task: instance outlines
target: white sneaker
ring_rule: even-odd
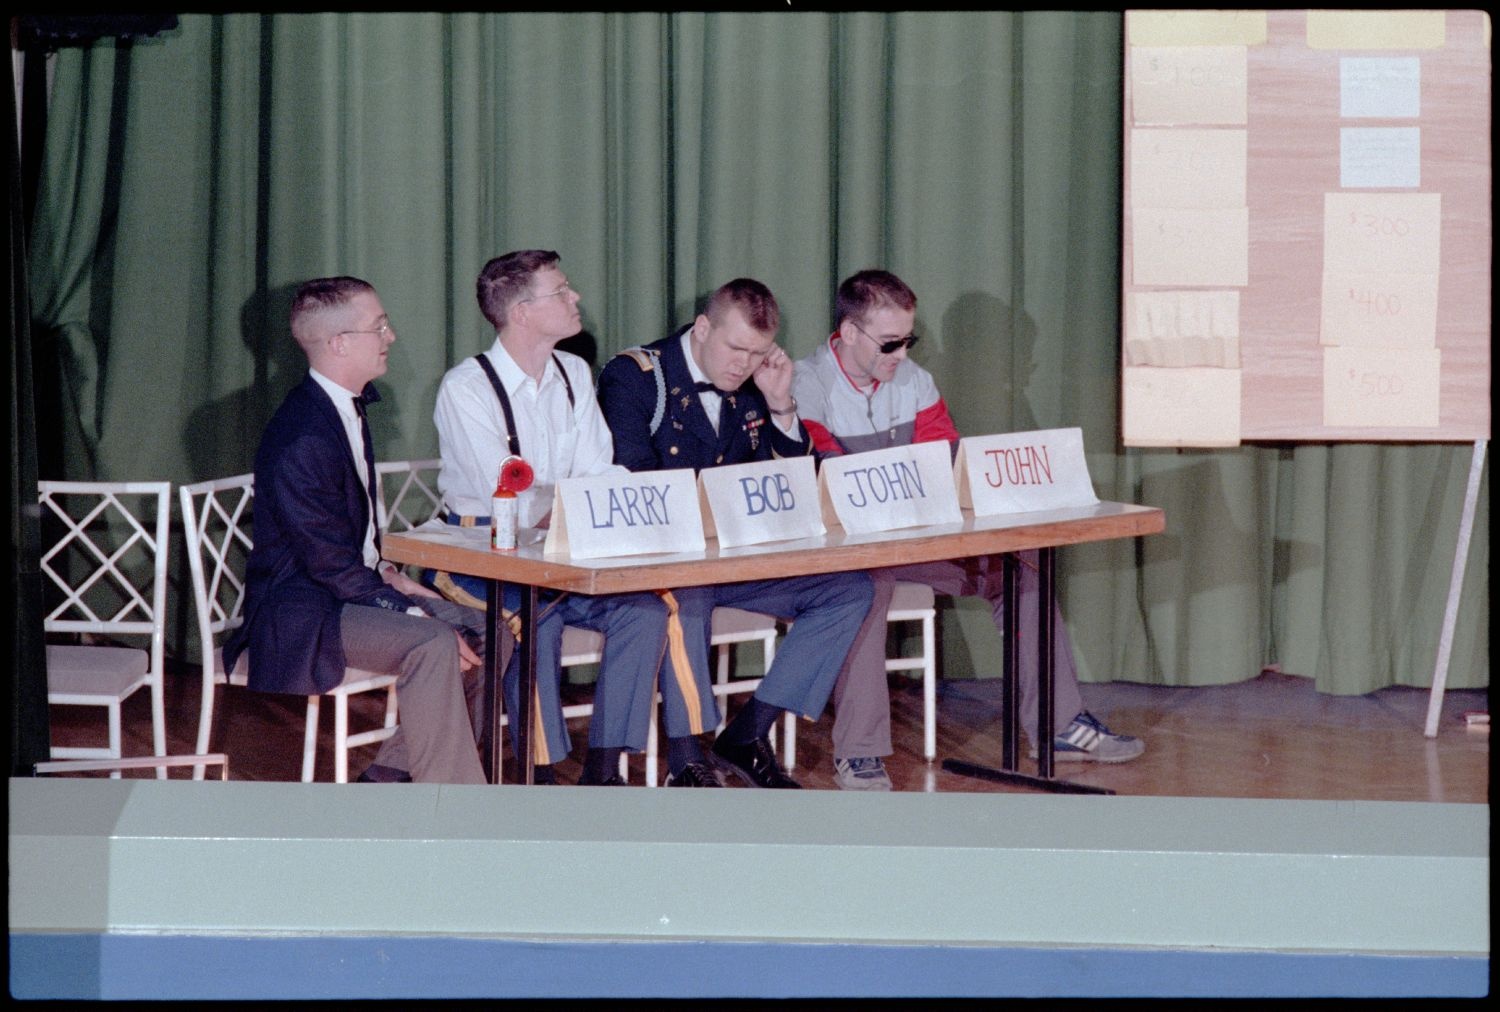
[[[845,790],[892,791],[892,783],[879,756],[869,758],[835,759],[835,780],[838,787]]]

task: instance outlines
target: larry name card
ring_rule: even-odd
[[[641,554],[701,551],[706,545],[694,471],[688,468],[665,471],[625,472],[560,480],[555,487],[551,519],[543,554],[588,558],[602,558]]]
[[[706,535],[716,536],[721,547],[732,547],[823,535],[826,531],[821,511],[815,466],[811,455],[703,469],[698,478],[703,498]]]
[[[953,467],[959,502],[977,516],[1038,511],[1097,505],[1098,501],[1088,473],[1080,427],[962,438]]]
[[[826,522],[840,524],[853,535],[927,525],[962,522],[947,441],[936,441],[833,457],[822,462],[819,481]]]

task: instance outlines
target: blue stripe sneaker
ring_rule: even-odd
[[[849,790],[892,791],[892,783],[879,756],[867,758],[835,759],[835,782],[840,789]]]
[[[1081,761],[1105,763],[1123,763],[1139,757],[1145,750],[1145,743],[1136,737],[1114,734],[1097,718],[1085,710],[1076,715],[1068,726],[1054,738],[1054,758],[1058,761]],[[1031,758],[1037,758],[1034,747],[1029,754]]]

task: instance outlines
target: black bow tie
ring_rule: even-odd
[[[697,393],[712,392],[722,394],[722,391],[719,390],[714,383],[706,381],[695,382],[694,388]]]
[[[362,418],[365,414],[367,406],[380,400],[380,396],[373,384],[367,384],[361,393],[353,397],[354,404],[357,412]]]

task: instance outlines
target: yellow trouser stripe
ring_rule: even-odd
[[[667,627],[667,645],[674,680],[684,700],[688,715],[690,733],[696,735],[704,732],[701,701],[696,681],[693,676],[691,662],[687,652],[684,633],[679,613],[679,606],[670,591],[663,590],[657,592],[667,606],[669,613]]]
[[[435,570],[433,582],[436,589],[452,602],[482,611],[486,610],[486,602],[478,599],[453,581],[448,573]],[[500,615],[509,628],[513,637],[519,642],[522,638],[519,615],[502,607]]]

